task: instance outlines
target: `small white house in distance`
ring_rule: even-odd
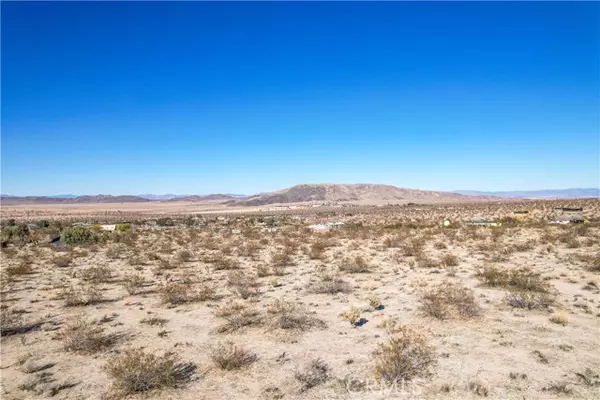
[[[335,229],[343,227],[345,224],[342,222],[337,222],[333,223],[319,224],[310,225],[309,228],[313,230],[324,230]]]
[[[574,215],[561,215],[553,218],[550,222],[552,224],[564,224],[579,223],[583,223],[586,221],[585,220],[582,216],[577,214],[572,214]]]
[[[324,224],[314,224],[309,226],[309,228],[313,230],[328,230],[329,228],[329,226]]]
[[[111,231],[109,232],[115,231],[116,227],[116,224],[103,224],[105,225],[100,225],[100,228],[104,231]]]

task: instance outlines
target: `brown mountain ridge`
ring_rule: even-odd
[[[257,195],[231,202],[230,205],[258,206],[272,204],[302,203],[309,202],[346,202],[369,203],[383,203],[387,202],[404,203],[412,202],[417,203],[464,202],[471,202],[499,200],[499,198],[488,196],[482,196],[462,195],[450,192],[427,191],[414,189],[400,188],[394,186],[381,184],[302,184],[274,192]]]

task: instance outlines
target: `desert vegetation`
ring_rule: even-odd
[[[600,201],[593,200],[504,203],[301,209],[295,212],[179,215],[106,214],[32,219],[37,214],[3,216],[1,231],[1,323],[2,397],[9,399],[153,398],[208,399],[233,398],[249,399],[370,398],[395,390],[418,390],[418,398],[597,398],[599,393],[600,259]],[[589,224],[549,225],[556,206],[582,206]],[[470,218],[483,215],[504,222],[498,227],[469,225]],[[343,222],[343,226],[323,231],[309,230],[310,223]],[[528,209],[527,218],[514,218],[514,209]],[[99,224],[123,222],[108,232]]]

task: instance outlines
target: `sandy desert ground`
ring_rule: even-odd
[[[501,204],[345,210],[279,215],[198,216],[194,218],[175,215],[156,226],[149,215],[114,234],[93,228],[72,228],[57,215],[26,230],[18,225],[25,216],[2,227],[2,299],[1,378],[3,399],[109,399],[132,398],[173,399],[507,399],[600,398],[600,223],[600,200],[574,200],[567,202],[548,201]],[[556,205],[581,206],[590,223],[558,226],[547,223]],[[470,227],[466,222],[470,217],[510,217],[517,207],[531,211],[521,220],[506,218],[501,227]],[[317,232],[307,228],[312,222],[344,221],[343,228]],[[63,244],[46,244],[47,239],[61,230]],[[34,209],[28,214],[32,223],[39,216]],[[98,211],[95,221],[106,217]],[[451,225],[441,226],[445,217]]]

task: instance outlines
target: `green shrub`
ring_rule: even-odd
[[[67,244],[82,244],[93,243],[98,242],[99,238],[98,234],[87,228],[79,226],[76,226],[65,229],[61,234],[61,242]]]
[[[2,228],[2,242],[8,242],[20,246],[24,245],[29,242],[29,230],[26,224],[22,224],[14,225],[14,224]]]
[[[122,223],[124,224],[117,224],[116,227],[116,231],[119,232],[127,232],[131,231],[131,224],[127,223]]]

